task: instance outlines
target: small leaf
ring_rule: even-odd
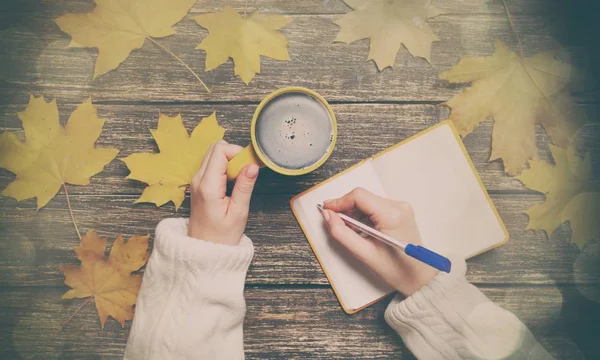
[[[571,241],[575,243],[581,248],[590,240],[600,240],[600,220],[598,216],[600,212],[600,190],[594,183],[592,178],[591,159],[588,155],[584,158],[573,156],[571,151],[565,150],[551,145],[551,151],[556,165],[552,165],[542,161],[529,161],[530,168],[524,170],[518,178],[527,188],[546,194],[546,199],[543,203],[534,205],[526,211],[529,217],[528,229],[543,230],[550,236],[559,225],[566,221],[570,222],[571,232]]]
[[[427,19],[442,14],[439,10],[430,6],[430,0],[344,0],[344,2],[354,10],[335,22],[341,28],[335,41],[349,44],[355,41],[368,38],[370,42],[370,51],[367,60],[373,60],[380,71],[388,67],[393,67],[398,51],[403,44],[413,56],[421,57],[430,62],[431,43],[439,40],[426,22]]]
[[[280,34],[277,30],[288,24],[292,19],[278,15],[266,15],[255,12],[244,18],[231,7],[226,6],[222,12],[197,15],[193,18],[198,24],[209,31],[209,35],[203,40],[197,48],[206,51],[205,67],[207,71],[212,70],[223,64],[231,57],[235,65],[235,74],[241,78],[247,86],[256,73],[260,73],[260,55],[266,56],[278,60],[289,60],[288,49],[287,51],[288,42],[284,35]]]
[[[204,156],[210,146],[223,138],[225,130],[218,125],[215,112],[209,116],[203,119],[189,136],[183,124],[181,116],[170,117],[160,114],[158,128],[151,131],[161,153],[135,153],[123,159],[131,173],[126,177],[148,184],[141,196],[136,202],[149,202],[161,206],[171,200],[178,209],[185,197],[185,185],[189,185],[193,177],[200,167]]]
[[[56,194],[64,183],[79,185],[89,185],[90,177],[102,171],[105,166],[117,156],[119,150],[111,148],[95,148],[94,144],[101,132],[105,121],[97,117],[97,112],[90,99],[82,104],[72,113],[66,126],[60,126],[56,100],[48,103],[41,97],[37,98],[31,96],[26,110],[18,114],[24,128],[26,143],[21,142],[14,134],[7,132],[0,135],[0,166],[16,174],[16,179],[5,188],[0,194],[14,198],[18,201],[36,197],[38,209],[46,205]]]
[[[149,236],[133,236],[125,243],[120,234],[114,242],[107,260],[103,254],[108,240],[100,238],[94,231],[90,231],[82,238],[80,246],[73,249],[81,262],[81,266],[60,266],[60,270],[65,276],[65,282],[71,289],[61,297],[65,299],[93,297],[102,328],[104,328],[108,316],[114,317],[124,328],[124,321],[133,319],[133,306],[136,302],[137,296],[142,280],[142,275],[132,275],[131,273],[138,270],[145,265],[149,258],[148,245]]]

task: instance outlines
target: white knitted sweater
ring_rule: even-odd
[[[220,245],[187,237],[187,219],[165,219],[157,227],[153,251],[144,275],[137,302],[135,315],[125,354],[126,360],[149,359],[244,359],[243,324],[246,309],[243,294],[246,273],[253,256],[253,244],[245,235],[238,246]],[[420,359],[549,359],[549,355],[537,342],[527,328],[511,313],[497,306],[464,279],[465,263],[455,261],[452,273],[439,275],[428,284],[408,298],[396,297],[387,308],[385,318],[389,325],[396,330],[410,350]]]

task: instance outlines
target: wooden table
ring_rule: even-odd
[[[96,54],[92,49],[64,49],[70,39],[50,20],[68,12],[86,12],[94,8],[91,0],[27,0],[8,4],[0,12],[2,60],[10,54],[16,61],[2,67],[0,86],[1,130],[23,134],[16,113],[24,110],[30,93],[57,99],[62,121],[82,102],[90,96],[107,123],[97,144],[121,149],[119,159],[134,152],[157,150],[149,130],[156,127],[159,112],[171,115],[181,113],[187,128],[192,129],[201,118],[216,110],[219,122],[226,128],[226,141],[247,145],[251,115],[262,97],[280,87],[296,85],[315,89],[331,102],[339,120],[339,141],[331,159],[313,174],[296,178],[284,177],[263,169],[253,199],[247,233],[253,240],[257,252],[248,274],[246,292],[248,311],[245,323],[245,349],[248,358],[412,358],[398,336],[384,323],[383,313],[389,299],[351,316],[344,314],[288,206],[290,197],[359,161],[444,119],[449,111],[441,104],[463,88],[442,82],[436,75],[454,65],[461,55],[490,55],[497,38],[517,48],[501,2],[472,0],[439,2],[452,13],[429,21],[441,40],[432,47],[431,65],[401,49],[394,68],[379,73],[372,62],[366,62],[368,41],[360,41],[350,45],[332,43],[338,27],[331,22],[349,10],[340,0],[278,0],[248,1],[248,8],[289,15],[294,21],[282,30],[289,40],[290,63],[262,58],[262,71],[247,87],[234,75],[231,61],[212,72],[203,73],[204,52],[194,49],[207,33],[188,17],[176,26],[177,35],[158,40],[198,72],[213,92],[208,95],[185,68],[148,41],[116,70],[92,81],[91,76]],[[593,293],[600,284],[600,273],[587,270],[591,251],[582,257],[576,246],[568,244],[569,228],[563,224],[549,240],[544,233],[526,231],[527,217],[522,212],[545,197],[523,188],[517,180],[504,174],[501,162],[489,162],[492,120],[488,120],[463,140],[486,187],[509,230],[511,242],[470,261],[467,278],[490,298],[522,319],[548,351],[558,359],[600,359],[600,305],[581,294]],[[112,318],[102,331],[93,304],[87,304],[63,329],[58,330],[84,300],[60,300],[67,287],[57,265],[78,263],[71,249],[79,243],[70,219],[64,194],[60,193],[44,208],[36,213],[34,200],[18,203],[12,199],[0,197],[0,358],[121,358],[131,325],[129,321],[123,329]],[[86,187],[69,186],[74,214],[81,229],[93,229],[112,240],[116,234],[152,234],[159,219],[189,214],[189,197],[177,213],[171,204],[158,208],[149,204],[133,204],[145,185],[124,178],[129,173],[123,162],[115,160]],[[529,55],[558,46],[560,24],[556,22],[557,3],[540,0],[507,0],[523,42],[524,54]],[[189,14],[217,11],[226,3],[242,11],[245,0],[199,0]],[[549,161],[548,140],[540,128],[537,135],[541,158]],[[597,102],[584,93],[579,98],[584,110],[597,111]],[[0,188],[4,188],[14,177],[4,169],[0,173]]]

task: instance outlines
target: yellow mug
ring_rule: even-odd
[[[251,124],[251,138],[252,142],[228,163],[227,176],[230,181],[236,178],[242,169],[249,164],[256,164],[262,167],[267,167],[278,173],[292,176],[306,174],[320,167],[329,157],[333,151],[337,136],[337,122],[332,109],[325,99],[314,91],[300,87],[286,87],[274,91],[261,101],[254,113]]]

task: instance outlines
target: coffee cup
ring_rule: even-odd
[[[256,164],[262,167],[267,167],[278,173],[293,176],[306,174],[320,167],[329,157],[333,151],[337,135],[337,125],[335,116],[330,106],[324,98],[312,90],[300,87],[287,87],[276,90],[261,101],[254,113],[251,124],[251,143],[229,162],[227,172],[228,181],[235,179],[243,168],[250,164]]]

